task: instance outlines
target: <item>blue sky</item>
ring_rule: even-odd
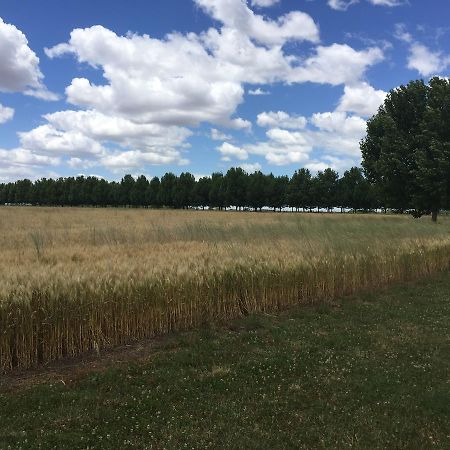
[[[1,0],[0,16],[0,181],[85,174],[117,179],[127,173],[151,176],[186,171],[199,175],[226,170],[231,166],[288,175],[301,166],[315,171],[330,166],[341,172],[360,163],[359,140],[364,136],[365,122],[375,112],[389,90],[413,79],[450,75],[450,0],[198,0],[68,1],[50,0],[33,1]]]

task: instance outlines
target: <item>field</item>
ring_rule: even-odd
[[[423,276],[448,269],[450,264],[450,221],[444,218],[435,226],[429,220],[414,220],[408,216],[333,214],[252,213],[151,210],[142,209],[36,208],[2,207],[0,211],[0,280],[0,371],[30,367],[50,361],[116,346],[177,330],[191,329],[206,323],[225,323],[234,318],[257,312],[277,311],[294,305],[320,303],[345,295]]]
[[[64,366],[58,365],[20,377],[10,376],[0,377],[0,449],[182,449],[387,449],[450,449],[450,301],[450,276],[444,274],[421,282],[404,284],[375,293],[365,293],[351,298],[337,299],[328,305],[293,307],[287,313],[253,315],[232,321],[225,327],[203,327],[196,331],[171,334],[163,339],[149,341],[88,363],[75,360]]]

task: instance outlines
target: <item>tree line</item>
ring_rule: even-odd
[[[249,208],[257,210],[267,207],[277,210],[287,207],[297,210],[311,210],[317,208],[330,210],[335,207],[357,210],[368,210],[381,207],[374,188],[363,175],[362,169],[355,167],[348,169],[340,179],[337,172],[329,168],[313,176],[309,170],[304,168],[297,170],[291,177],[285,176],[266,175],[259,171],[249,174],[239,167],[229,169],[225,174],[217,172],[196,180],[192,173],[184,172],[178,176],[172,173],[167,173],[160,178],[156,177],[149,180],[143,175],[136,178],[126,174],[120,182],[112,181],[90,176],[83,176],[52,179],[43,178],[34,182],[27,179],[0,185],[0,204],[26,204],[52,206],[116,206],[186,208],[192,207],[225,209],[229,207],[240,209]]]

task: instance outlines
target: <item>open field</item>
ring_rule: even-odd
[[[226,321],[248,313],[274,311],[294,305],[319,302],[366,289],[372,289],[399,281],[412,279],[449,268],[450,262],[450,221],[444,217],[436,226],[426,220],[414,220],[408,216],[313,214],[231,213],[132,209],[48,208],[0,208],[0,280],[0,370],[29,367],[64,357],[118,345],[174,330],[189,329],[211,321]]]
[[[258,314],[230,322],[227,327],[208,327],[192,332],[176,333],[150,344],[151,350],[139,346],[133,351],[144,356],[139,360],[133,352],[133,361],[112,362],[90,371],[74,360],[70,366],[54,365],[51,371],[41,371],[21,380],[11,377],[0,379],[0,449],[25,449],[193,449],[348,449],[439,449],[450,448],[450,276],[446,274],[421,282],[393,287],[375,294],[367,293],[350,298],[338,299],[327,305],[297,307],[278,315]]]

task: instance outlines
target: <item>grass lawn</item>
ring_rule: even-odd
[[[317,307],[299,307],[275,316],[252,316],[234,322],[226,328],[209,326],[195,332],[175,334],[151,344],[146,356],[81,373],[63,366],[38,382],[35,378],[19,382],[13,377],[4,377],[0,384],[0,449],[42,448],[69,449],[142,449],[151,448],[184,449],[226,449],[403,448],[407,449],[450,448],[450,275],[443,275],[427,281],[395,287],[380,293],[368,293]]]

